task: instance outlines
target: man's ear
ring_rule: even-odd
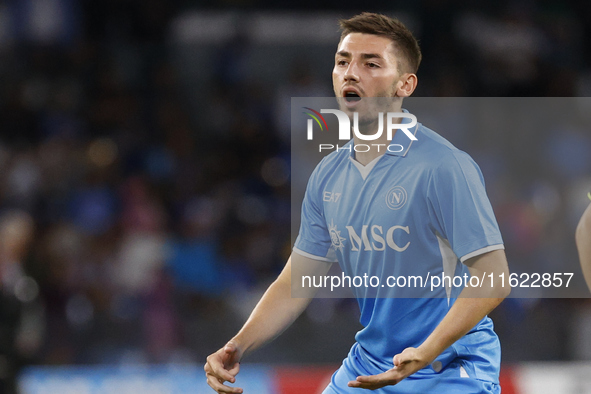
[[[397,82],[396,86],[395,97],[409,97],[413,93],[417,86],[418,80],[416,74],[412,73],[406,73],[401,76],[401,79]]]

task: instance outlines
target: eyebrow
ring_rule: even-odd
[[[362,59],[369,59],[376,58],[381,59],[382,57],[381,55],[373,53],[364,53],[362,54],[361,55]],[[338,51],[336,54],[336,55],[344,57],[351,57],[351,53],[346,51]]]

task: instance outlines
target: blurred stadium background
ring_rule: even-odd
[[[338,9],[309,1],[224,0],[220,1],[124,0],[5,0],[0,3],[0,377],[2,393],[13,393],[19,381],[22,393],[207,393],[202,367],[205,357],[225,343],[240,327],[264,289],[279,272],[290,252],[290,166],[289,105],[291,96],[330,96],[333,56],[339,36],[336,20],[366,10],[398,15],[420,39],[424,56],[417,96],[582,96],[591,96],[591,5],[576,1],[460,1],[372,2],[372,9],[360,9],[357,3],[343,0]],[[505,147],[486,134],[450,141],[471,154],[481,164],[505,240],[509,262],[548,260],[574,266],[577,258],[573,239],[576,223],[586,204],[586,191],[591,185],[591,130],[570,127],[553,134],[544,132],[524,141],[507,156],[498,154]],[[584,393],[591,385],[591,303],[589,299],[508,299],[492,314],[503,346],[503,393]],[[239,381],[253,393],[313,393],[346,355],[358,326],[355,300],[318,299],[283,336],[248,359]]]

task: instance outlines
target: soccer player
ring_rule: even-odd
[[[412,141],[398,129],[389,142],[384,134],[372,142],[373,150],[357,153],[350,145],[364,142],[355,135],[348,148],[333,152],[324,158],[311,175],[302,205],[301,226],[292,254],[281,274],[265,293],[240,331],[225,346],[209,356],[204,367],[208,383],[217,393],[241,393],[243,389],[223,383],[235,383],[241,360],[245,355],[271,340],[285,330],[308,305],[313,294],[305,298],[291,298],[292,270],[309,275],[324,275],[337,260],[346,275],[406,275],[497,276],[508,272],[502,239],[486,193],[480,170],[470,157],[431,130],[418,123],[409,130],[418,140]],[[356,393],[369,389],[382,393],[499,393],[500,345],[488,315],[511,291],[497,280],[480,287],[464,286],[459,296],[410,298],[381,297],[380,288],[375,297],[367,297],[369,288],[356,290],[363,328],[355,335],[356,342],[326,388],[323,394]],[[359,128],[370,134],[378,128],[377,119],[368,115],[371,97],[391,97],[390,112],[402,112],[402,99],[411,95],[417,86],[416,72],[422,56],[417,41],[399,21],[379,14],[363,13],[341,23],[342,33],[335,57],[332,86],[344,112],[359,112]],[[340,193],[339,199],[325,199],[326,193]],[[397,149],[385,150],[389,143]]]
[[[591,204],[589,204],[579,221],[576,231],[576,242],[582,270],[587,284],[591,291]],[[588,194],[589,199],[591,200],[591,190]]]

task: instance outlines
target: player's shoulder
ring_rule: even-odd
[[[417,149],[422,156],[429,159],[425,161],[433,172],[446,172],[452,170],[457,170],[468,167],[478,167],[470,155],[464,151],[458,148],[449,141],[433,130],[421,124],[417,134],[418,141],[417,145]]]
[[[314,171],[315,175],[323,175],[335,171],[339,166],[348,161],[351,154],[350,148],[354,141],[351,140],[341,148],[333,151],[327,155],[323,157],[321,161],[317,165]]]

